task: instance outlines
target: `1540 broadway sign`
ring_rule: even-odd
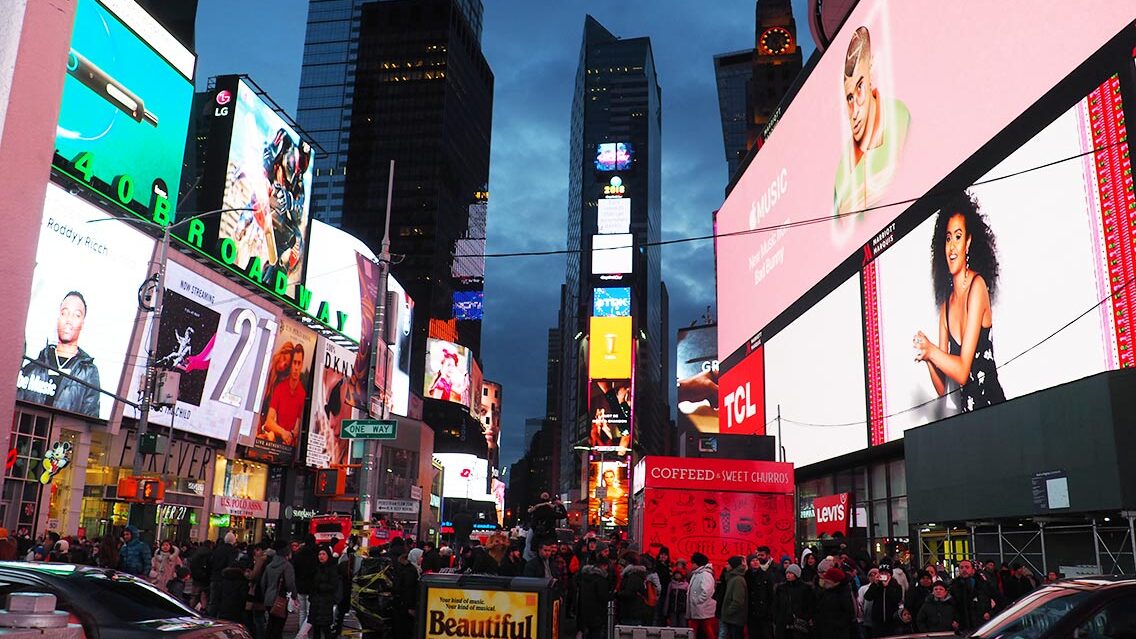
[[[536,639],[539,613],[539,593],[439,588],[430,588],[427,595],[424,639],[462,638],[475,637],[490,639]]]

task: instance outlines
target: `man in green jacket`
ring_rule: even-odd
[[[744,633],[748,615],[748,598],[744,561],[741,556],[733,556],[728,559],[729,570],[726,576],[726,590],[722,607],[721,620],[724,625],[726,639],[744,639]]]

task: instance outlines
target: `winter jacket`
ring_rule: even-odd
[[[727,572],[725,596],[722,605],[721,622],[744,627],[748,618],[748,600],[745,573],[745,569],[742,565]]]
[[[245,605],[249,588],[249,582],[242,569],[236,566],[230,566],[224,570],[220,576],[220,601],[218,607],[218,618],[236,622],[244,621]]]
[[[663,613],[664,623],[672,626],[685,627],[688,617],[687,609],[689,582],[676,580],[672,578],[665,595]]]
[[[170,552],[164,552],[160,550],[154,554],[150,571],[149,576],[151,582],[160,588],[165,589],[165,585],[176,576],[176,569],[182,565],[182,561],[180,557],[180,552],[176,546],[171,546]]]
[[[714,576],[712,564],[708,563],[694,569],[690,577],[688,591],[687,618],[693,620],[709,619],[715,617],[715,601],[713,597],[716,581]]]
[[[418,605],[419,577],[417,570],[408,563],[403,563],[396,560],[392,565],[392,603],[395,609],[404,610],[416,609]]]
[[[149,575],[151,568],[151,550],[148,544],[139,539],[139,530],[133,526],[128,526],[126,530],[132,533],[131,541],[123,545],[119,552],[119,570],[133,575],[145,577]]]
[[[640,624],[647,624],[653,621],[654,611],[646,602],[645,598],[647,593],[647,569],[641,565],[630,565],[623,568],[616,596],[619,603],[618,612],[620,623],[629,625]]]
[[[221,540],[214,549],[210,557],[210,581],[220,579],[224,570],[236,562],[238,551],[235,545],[229,544]]]
[[[552,575],[551,558],[547,564],[545,560],[538,556],[526,562],[522,572],[523,577],[544,578]],[[546,565],[547,567],[547,576],[546,573]]]
[[[277,596],[277,591],[282,576],[283,580],[284,595],[296,592],[295,572],[290,560],[274,553],[263,573],[260,582],[266,608],[271,608]]]
[[[905,599],[904,608],[910,613],[913,622],[915,620],[921,607],[931,595],[932,588],[916,585],[909,590]]]
[[[814,622],[812,639],[848,639],[851,635],[854,624],[854,611],[851,591],[846,581],[831,587],[821,587],[817,595],[813,618]]]
[[[536,506],[531,515],[531,523],[532,533],[537,536],[542,536],[556,533],[557,521],[567,518],[567,513],[565,507],[561,504],[553,502],[545,502]]]
[[[342,596],[342,584],[336,569],[336,565],[330,561],[326,564],[318,565],[311,580],[312,587],[309,597],[309,606],[308,621],[315,627],[329,628],[335,621],[334,608]],[[411,608],[415,607],[412,603]]]
[[[903,595],[902,587],[892,579],[889,579],[886,586],[877,581],[870,585],[864,595],[864,600],[872,603],[870,614],[872,627],[878,632],[886,634],[892,634],[893,627],[896,622],[896,615],[902,603]]]
[[[969,579],[960,577],[953,580],[949,587],[949,593],[954,602],[957,620],[961,631],[970,631],[985,623],[984,615],[989,614],[993,617],[993,609],[997,597],[991,584],[981,577],[976,576]]]
[[[16,559],[17,555],[17,543],[6,537],[0,540],[0,561],[12,561]]]
[[[296,584],[298,595],[309,595],[312,591],[315,574],[318,565],[318,552],[313,543],[306,543],[293,555],[292,560],[296,574]]]
[[[199,588],[207,587],[211,579],[211,549],[204,545],[202,545],[195,550],[190,557],[189,564],[190,574],[194,584]]]
[[[813,617],[813,612],[815,605],[815,592],[812,587],[798,579],[794,581],[786,581],[775,588],[773,600],[773,618],[776,635],[780,637],[797,637],[790,631],[795,619],[810,621]]]
[[[610,589],[610,584],[606,572],[600,567],[592,565],[585,565],[579,572],[575,578],[577,583],[576,612],[577,624],[582,627],[599,628],[605,626],[607,613],[607,605]]]
[[[70,359],[57,357],[55,350],[57,345],[49,344],[42,349],[34,362],[29,362],[20,369],[17,395],[17,399],[53,407],[57,409],[94,417],[99,417],[100,399],[100,382],[99,371],[91,356],[80,348]],[[73,379],[59,377],[54,379],[42,364],[60,362],[67,363],[69,374]],[[50,395],[38,389],[46,389],[51,383],[55,385],[54,395]],[[86,385],[75,380],[80,380],[90,385]],[[28,384],[32,381],[38,382],[34,384]]]
[[[772,609],[774,594],[774,582],[771,574],[767,570],[759,569],[749,569],[744,573],[747,589],[747,613],[748,619],[760,621],[768,621],[772,619]]]
[[[918,632],[935,632],[942,631],[949,632],[953,630],[953,624],[956,620],[955,604],[948,593],[946,599],[940,600],[930,597],[921,605],[915,619],[915,627]]]

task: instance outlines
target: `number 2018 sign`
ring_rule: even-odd
[[[154,359],[157,366],[181,373],[179,400],[173,409],[164,408],[151,411],[151,422],[169,426],[171,418],[174,427],[223,440],[229,440],[234,418],[240,420],[239,431],[242,436],[249,435],[254,425],[254,417],[270,364],[269,355],[278,326],[274,313],[256,304],[242,291],[230,290],[176,263],[169,263],[167,270],[162,320]],[[141,363],[135,369],[131,389],[140,390],[143,370]]]

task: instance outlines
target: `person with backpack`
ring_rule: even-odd
[[[196,548],[190,556],[188,565],[190,574],[193,598],[193,608],[204,612],[207,608],[211,577],[211,557],[213,549],[211,541],[206,540]]]
[[[620,625],[641,626],[648,626],[653,619],[654,604],[648,601],[649,594],[648,590],[647,569],[643,566],[638,554],[633,551],[626,551],[622,558],[626,565],[622,570],[617,591],[618,609],[618,616]],[[657,601],[657,588],[654,594]]]
[[[644,554],[640,556],[641,563],[646,571],[646,584],[647,592],[644,598],[647,604],[652,607],[652,615],[650,621],[646,625],[656,626],[659,625],[657,617],[660,606],[661,594],[664,590],[660,576],[658,573],[654,559],[648,555]]]

